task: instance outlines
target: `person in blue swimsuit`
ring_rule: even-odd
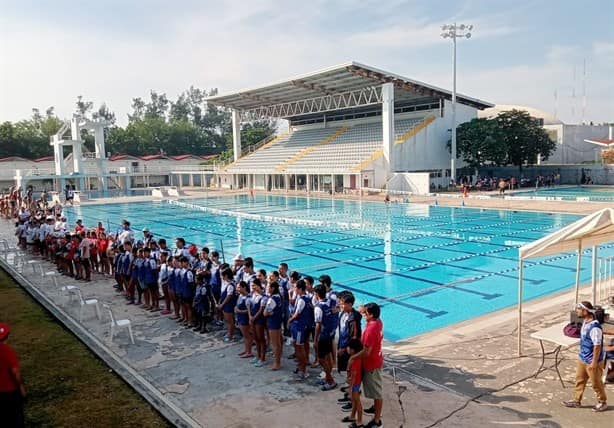
[[[211,292],[209,283],[206,280],[206,275],[202,272],[196,274],[196,289],[193,304],[193,315],[195,319],[195,326],[193,329],[201,334],[208,333],[207,324],[209,322],[209,318],[211,301]]]
[[[264,312],[267,322],[267,328],[269,333],[270,343],[273,349],[274,358],[274,362],[271,369],[275,371],[281,369],[282,341],[281,329],[283,321],[282,311],[283,313],[282,299],[280,294],[279,285],[277,282],[272,282],[268,284],[268,297]]]
[[[238,355],[242,358],[253,358],[254,356],[252,353],[253,339],[249,322],[249,293],[248,284],[244,281],[240,281],[237,286],[238,296],[234,311],[236,316],[236,320],[244,340],[244,351]]]
[[[288,320],[294,345],[295,354],[297,361],[297,368],[295,371],[299,380],[304,380],[308,377],[307,366],[307,360],[304,345],[306,330],[308,323],[308,316],[311,306],[311,301],[305,294],[305,282],[302,280],[298,280],[295,285],[296,298],[293,312]]]
[[[264,315],[264,310],[267,300],[262,285],[258,279],[254,278],[251,283],[251,287],[252,293],[250,305],[250,314],[249,318],[257,348],[257,357],[253,360],[256,367],[261,367],[265,365],[266,349],[265,327],[266,321]]]
[[[234,275],[231,269],[227,268],[222,271],[221,277],[222,279],[222,288],[220,300],[216,308],[223,313],[224,320],[226,324],[227,330],[224,340],[227,342],[234,341],[234,335],[235,326],[234,315],[234,310],[236,302]]]
[[[326,375],[325,380],[322,386],[322,391],[328,391],[338,387],[332,375],[333,365],[333,356],[334,348],[333,343],[336,331],[338,327],[339,318],[330,299],[326,297],[327,293],[325,285],[321,284],[314,289],[318,300],[318,303],[314,309],[314,315],[316,327],[315,334],[315,339],[318,344],[318,355],[319,361]]]
[[[180,296],[182,305],[182,309],[184,313],[184,320],[183,325],[186,327],[195,327],[193,321],[192,306],[196,287],[195,282],[194,274],[190,266],[190,261],[188,257],[184,257],[181,259],[182,267],[180,276],[181,280],[181,294]]]

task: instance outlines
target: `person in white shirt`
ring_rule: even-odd
[[[80,252],[80,262],[82,266],[84,272],[84,276],[83,280],[88,282],[91,281],[91,272],[90,255],[90,251],[91,241],[84,235],[79,235],[80,242],[78,247]]]
[[[118,233],[118,235],[117,239],[121,246],[127,242],[133,242],[134,240],[134,233],[130,227],[130,222],[126,220],[122,220],[122,228],[121,232]]]

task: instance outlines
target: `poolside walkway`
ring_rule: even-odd
[[[586,215],[603,208],[612,206],[611,202],[586,202],[543,200],[538,201],[514,199],[506,199],[499,197],[497,190],[488,192],[471,192],[467,198],[463,198],[460,193],[446,193],[436,196],[423,196],[413,195],[409,197],[411,203],[447,206],[511,210],[553,212],[581,214]],[[365,194],[361,196],[354,194],[336,194],[332,196],[324,193],[312,193],[289,191],[268,192],[256,191],[255,194],[268,194],[282,196],[296,196],[335,199],[362,200],[380,202],[384,202],[384,194]],[[220,196],[248,194],[247,190],[239,190],[217,189],[207,190],[196,187],[182,189],[181,199],[202,198],[210,196]],[[111,198],[101,198],[88,201],[83,201],[82,205],[96,204],[152,201],[152,196],[133,196],[135,197]],[[397,197],[392,196],[392,200],[402,201],[403,197]]]
[[[112,305],[119,318],[128,318],[133,322],[136,344],[131,346],[126,332],[119,332],[113,344],[108,341],[109,330],[107,317],[102,323],[97,320],[92,308],[85,308],[83,323],[78,323],[78,304],[69,302],[67,295],[54,288],[49,278],[33,272],[31,264],[26,265],[21,275],[13,266],[13,254],[9,254],[8,263],[2,259],[0,263],[25,287],[33,294],[99,355],[178,426],[275,427],[279,426],[310,427],[317,421],[319,426],[327,427],[344,426],[340,421],[343,416],[335,402],[339,392],[320,392],[314,382],[318,372],[312,369],[313,380],[303,383],[291,380],[291,363],[285,358],[283,370],[275,372],[262,368],[258,370],[236,356],[242,347],[239,343],[227,344],[221,340],[222,331],[203,336],[181,328],[168,318],[147,313],[133,306],[126,306],[124,299],[113,291],[110,280],[96,275],[93,283],[78,283],[67,277],[60,277],[61,285],[79,285],[86,297],[95,297]],[[526,426],[566,426],[569,419],[565,415],[560,419],[542,403],[541,398],[529,393],[525,394],[532,405],[540,410],[526,411],[527,404],[516,411],[516,403],[496,400],[476,402],[468,400],[485,377],[494,377],[490,382],[507,382],[508,376],[516,377],[516,369],[494,375],[490,368],[484,376],[483,365],[477,363],[474,372],[460,372],[461,386],[469,385],[473,388],[451,388],[446,382],[459,369],[446,367],[443,361],[429,357],[414,357],[403,365],[411,374],[395,371],[397,382],[389,374],[385,379],[385,396],[384,419],[386,426],[427,427],[444,418],[438,426],[460,427],[521,425]],[[13,242],[11,223],[2,220],[0,237]],[[543,376],[538,381],[551,390],[555,382]],[[429,355],[451,354],[445,349],[437,349]],[[42,261],[45,272],[53,269],[51,264]],[[606,418],[591,419],[592,425]],[[442,387],[429,379],[441,381]],[[386,366],[391,373],[392,365]]]

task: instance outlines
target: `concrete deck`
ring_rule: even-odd
[[[70,302],[65,294],[54,288],[49,277],[43,277],[28,264],[20,274],[14,266],[14,252],[0,262],[25,288],[164,414],[178,426],[273,427],[281,426],[310,427],[316,424],[323,427],[344,426],[340,421],[343,416],[335,402],[340,392],[321,392],[314,383],[319,371],[312,370],[310,379],[303,383],[291,380],[292,363],[284,357],[282,370],[278,372],[255,368],[237,356],[243,346],[239,343],[225,344],[220,330],[204,336],[182,328],[166,317],[145,312],[133,306],[126,306],[124,299],[113,291],[111,280],[95,274],[93,283],[78,283],[65,276],[59,277],[61,284],[79,285],[86,297],[95,297],[112,305],[118,318],[132,319],[136,344],[130,344],[127,332],[119,331],[113,343],[109,343],[109,320],[97,321],[91,308],[85,308],[83,323],[78,322],[78,304]],[[529,337],[530,333],[566,319],[573,298],[569,292],[525,305],[525,358],[516,358],[515,313],[513,309],[501,311],[394,344],[387,344],[385,388],[384,422],[387,427],[506,427],[510,425],[548,427],[612,427],[612,411],[596,414],[587,407],[595,402],[592,390],[587,390],[584,409],[567,409],[560,406],[560,401],[570,397],[577,349],[565,350],[560,368],[568,388],[562,389],[555,372],[547,370],[532,378],[540,364],[539,343]],[[1,220],[0,237],[14,243],[12,223]],[[564,210],[577,213],[587,205],[594,211],[602,205],[595,203]],[[51,264],[42,261],[45,272],[54,269]],[[614,388],[608,384],[607,392],[614,395]],[[527,201],[510,201],[514,203],[534,205]],[[555,363],[550,358],[547,368]]]
[[[497,191],[472,193],[467,198],[463,198],[460,193],[447,193],[436,196],[423,196],[413,195],[409,197],[411,203],[459,207],[462,206],[480,208],[527,211],[535,211],[569,213],[582,214],[586,215],[603,208],[609,207],[613,204],[606,202],[585,202],[545,200],[541,201],[506,199],[499,197]],[[338,193],[331,196],[324,193],[310,193],[295,191],[283,192],[285,191],[269,192],[255,191],[256,194],[269,194],[283,196],[298,196],[305,197],[309,196],[317,198],[359,200],[384,202],[384,193],[378,194],[365,194],[361,196],[353,194],[344,194]],[[209,196],[248,194],[248,190],[242,189],[237,190],[215,189],[208,190],[196,187],[182,188],[183,195],[179,199],[201,198]],[[152,196],[134,196],[118,198],[100,198],[82,202],[82,205],[130,202],[137,202],[152,201]],[[401,201],[405,198],[392,196],[392,201],[397,200]]]

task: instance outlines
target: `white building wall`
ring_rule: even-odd
[[[444,113],[443,118],[439,116],[425,128],[409,139],[403,144],[395,145],[394,154],[400,158],[397,164],[397,171],[417,171],[450,169],[450,152],[448,151],[447,144],[451,137],[452,120],[451,115],[451,102],[445,101],[444,106]],[[477,117],[477,109],[472,107],[457,103],[456,115],[457,119],[457,126],[463,123],[471,120]],[[457,163],[457,168],[464,167],[464,163],[460,158]],[[436,112],[431,112],[431,114],[436,114]]]
[[[557,144],[555,152],[545,161],[541,164],[551,165],[578,164],[585,162],[592,162],[596,161],[600,162],[600,152],[601,148],[596,145],[585,142],[584,139],[606,138],[608,134],[608,126],[582,125],[572,125],[556,124],[554,125],[544,125],[544,129],[555,139]]]

